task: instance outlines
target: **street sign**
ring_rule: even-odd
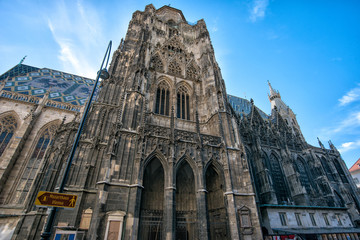
[[[76,201],[78,196],[76,195],[60,193],[51,192],[43,191],[39,191],[39,192],[35,201],[35,205],[42,206],[60,207],[67,208],[74,208],[76,204]]]

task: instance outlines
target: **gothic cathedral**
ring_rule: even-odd
[[[188,23],[180,10],[167,6],[156,9],[150,3],[143,12],[137,10],[131,19],[125,39],[114,53],[109,70],[110,78],[102,81],[99,92],[86,121],[65,188],[66,193],[76,194],[78,199],[74,210],[58,209],[52,235],[56,239],[74,234],[80,239],[95,239],[184,240],[188,239],[237,240],[258,240],[276,235],[307,235],[307,239],[321,239],[319,234],[348,233],[355,237],[355,222],[359,220],[359,197],[338,151],[330,142],[331,150],[313,147],[306,143],[294,114],[269,83],[272,113],[269,117],[256,107],[253,102],[227,95],[224,82],[204,20],[200,20],[195,24]],[[48,128],[46,149],[40,159],[28,190],[22,199],[16,197],[18,206],[4,200],[4,194],[11,194],[10,180],[1,179],[1,208],[22,209],[23,213],[15,216],[17,226],[13,232],[13,239],[38,239],[47,217],[46,208],[34,207],[37,191],[56,191],[77,129],[78,114],[70,113],[72,109],[68,109],[69,120],[57,120],[56,128]],[[16,170],[9,170],[7,176],[16,176]],[[18,166],[15,159],[7,168]],[[31,112],[30,120],[34,117],[39,109]],[[10,213],[1,210],[3,215],[11,218]],[[43,101],[43,107],[52,107]]]

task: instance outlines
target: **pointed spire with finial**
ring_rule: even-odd
[[[26,54],[21,60],[18,65],[21,65],[24,61],[27,56]]]
[[[271,101],[276,98],[281,98],[280,93],[278,91],[274,90],[272,86],[271,85],[270,81],[269,80],[267,81],[269,86],[270,94],[268,94],[269,98],[270,102]]]
[[[336,147],[334,145],[330,139],[328,142],[330,149],[334,151],[338,151]]]
[[[324,146],[318,137],[317,138],[318,142],[321,148],[324,149],[326,148]]]

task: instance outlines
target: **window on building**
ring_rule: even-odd
[[[311,192],[310,182],[309,179],[305,166],[303,162],[299,157],[295,162],[295,166],[300,175],[300,181],[302,185],[303,186],[304,186],[308,194],[309,193]]]
[[[13,136],[15,131],[17,128],[17,123],[16,118],[12,115],[6,115],[0,119],[0,156],[2,155]]]
[[[342,182],[344,183],[348,183],[348,181],[342,168],[340,164],[338,159],[334,159],[333,162],[336,169],[340,177]]]
[[[186,70],[186,77],[190,79],[196,79],[197,77],[197,73],[196,68],[192,65],[190,65]]]
[[[30,158],[29,159],[23,173],[17,188],[18,203],[23,203],[30,189],[34,179],[36,178],[36,174],[43,158],[45,154],[47,148],[50,144],[53,136],[57,128],[57,125],[51,125],[44,130],[40,135],[35,145]]]
[[[155,109],[155,113],[163,115],[169,116],[170,100],[169,102],[170,96],[169,85],[164,81],[162,81],[158,86],[156,94],[156,100]]]
[[[326,225],[329,226],[330,226],[330,223],[328,219],[328,214],[327,213],[323,213],[323,217]]]
[[[332,171],[328,162],[324,157],[321,157],[320,160],[325,172],[327,176],[330,181],[334,181],[334,179]]]
[[[190,99],[188,89],[184,86],[183,85],[179,87],[177,91],[177,118],[186,119],[186,120],[190,120]]]
[[[297,223],[298,226],[302,226],[301,215],[301,213],[295,213],[295,216]]]
[[[285,179],[282,172],[280,163],[279,162],[277,157],[273,154],[271,154],[270,159],[271,175],[273,183],[273,187],[278,200],[279,205],[280,204],[285,202],[286,203],[288,199],[287,196],[287,189],[285,183]]]
[[[314,213],[309,213],[310,218],[313,226],[317,226],[314,215]]]
[[[155,55],[152,59],[151,63],[153,68],[157,71],[162,72],[163,72],[164,67],[160,57],[157,55]]]
[[[122,229],[125,213],[120,211],[114,211],[116,212],[111,212],[107,213],[107,223],[105,237],[104,239],[107,240],[116,240],[121,239]]]
[[[168,67],[168,73],[171,74],[175,75],[176,76],[180,76],[181,78],[182,74],[182,70],[178,63],[177,64],[176,60],[174,60],[171,62],[170,63]]]
[[[281,212],[280,211],[279,216],[281,223],[282,226],[287,226],[287,220],[286,213],[285,212]]]
[[[336,213],[338,214],[335,214],[335,216],[338,222],[338,225],[341,226],[343,225],[340,217],[340,214]]]

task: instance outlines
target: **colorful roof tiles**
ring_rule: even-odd
[[[34,96],[42,98],[47,91],[49,91],[49,99],[56,101],[80,106],[84,104],[88,96],[91,92],[95,81],[91,79],[47,68],[38,68],[22,64],[19,64],[0,76],[0,82],[7,80],[3,90]]]

